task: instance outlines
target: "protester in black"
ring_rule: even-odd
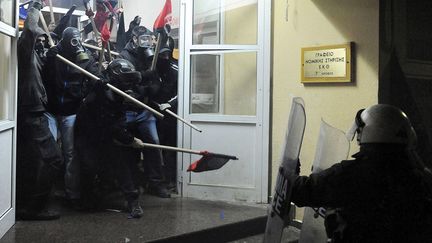
[[[36,41],[38,37],[47,35],[38,27],[39,13],[42,6],[40,0],[35,0],[29,5],[27,18],[24,25],[24,28],[18,41],[18,108],[17,131],[17,170],[16,174],[17,182],[16,190],[17,204],[17,218],[21,219],[40,220],[46,220],[59,218],[58,212],[47,210],[47,205],[49,197],[53,184],[53,179],[58,172],[62,163],[61,153],[54,138],[50,132],[47,119],[45,115],[48,100],[45,88],[43,84],[41,72],[44,64],[41,58],[37,53],[36,48]]]
[[[166,108],[177,114],[178,67],[178,61],[172,57],[173,48],[174,46],[167,43],[160,49],[159,58],[157,64],[157,70],[161,80],[161,86],[159,91],[154,100],[159,104],[159,108],[165,115],[164,119],[159,119],[157,122],[157,128],[161,144],[176,147],[177,145],[177,119],[173,116],[164,112]],[[176,180],[177,166],[177,153],[174,151],[163,150],[164,172],[169,188],[175,188],[177,179]]]
[[[88,208],[93,208],[97,207],[104,195],[100,195],[100,191],[94,187],[96,179],[104,177],[104,172],[113,173],[119,185],[125,196],[131,216],[135,218],[141,217],[143,212],[139,204],[139,192],[135,186],[132,177],[133,171],[136,167],[135,161],[125,159],[132,149],[140,148],[141,141],[133,136],[126,128],[125,106],[123,98],[111,90],[102,82],[97,82],[93,90],[85,99],[77,114],[75,133],[75,143],[76,155],[74,159],[80,164],[81,170],[82,206]],[[105,79],[112,85],[128,93],[138,84],[140,83],[141,77],[140,73],[136,71],[131,63],[123,59],[115,59],[109,64],[105,73]]]
[[[154,54],[152,46],[153,46],[152,38],[153,33],[143,26],[138,26],[133,29],[131,38],[121,53],[121,57],[131,62],[142,75],[142,81],[133,96],[149,106],[156,107],[153,102],[159,91],[161,85],[161,81],[157,71],[150,68]],[[148,193],[164,198],[169,198],[170,194],[166,187],[165,180],[162,167],[163,163],[162,153],[160,149],[145,149],[143,152],[145,160],[143,164],[145,172],[148,178]],[[126,113],[127,121],[128,125],[136,130],[137,136],[143,141],[149,143],[156,144],[160,144],[156,123],[156,119],[152,113],[148,110],[136,109],[136,106],[130,106]]]
[[[74,162],[73,157],[74,144],[73,131],[77,111],[91,84],[91,80],[80,71],[58,59],[56,56],[58,54],[93,74],[98,74],[98,69],[97,64],[89,52],[82,46],[80,33],[78,29],[73,27],[67,27],[62,34],[62,38],[56,46],[50,48],[47,54],[47,64],[44,70],[46,77],[46,84],[49,100],[49,120],[52,132],[55,138],[60,138],[62,151],[64,159],[65,169],[64,179],[66,198],[71,201],[80,199],[79,184],[79,165]],[[62,135],[57,135],[58,131]]]

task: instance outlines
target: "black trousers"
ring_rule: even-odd
[[[17,170],[16,184],[17,206],[18,210],[23,209],[30,211],[37,212],[45,208],[52,188],[55,176],[60,173],[60,169],[63,163],[61,152],[48,127],[48,121],[43,112],[37,113],[29,113],[19,114],[17,122],[17,162],[16,166]]]
[[[177,147],[177,120],[171,117],[168,117],[157,121],[157,128],[160,140],[160,144],[170,146]],[[162,150],[164,165],[163,169],[166,180],[170,182],[176,182],[177,178],[176,179],[177,169],[177,152],[169,150]],[[168,116],[170,115],[165,115]]]
[[[127,159],[128,149],[114,144],[110,141],[100,142],[89,142],[93,140],[89,140],[79,136],[75,138],[75,159],[77,159],[80,164],[81,180],[81,195],[84,201],[89,200],[97,200],[105,195],[100,195],[101,192],[95,187],[96,177],[107,179],[108,175],[114,175],[112,179],[116,179],[120,188],[124,195],[127,201],[132,201],[138,199],[139,193],[133,181],[132,172],[134,168],[134,162]]]

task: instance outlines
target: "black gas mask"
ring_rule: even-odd
[[[61,42],[61,46],[64,52],[70,57],[75,57],[76,62],[82,62],[88,60],[89,58],[83,46],[82,46],[80,33],[78,29],[73,27],[67,27],[63,32]]]
[[[153,45],[153,39],[151,35],[147,34],[145,34],[138,36],[134,37],[135,47],[136,45],[138,54],[146,59],[152,58],[154,56]]]
[[[153,57],[154,56],[153,45],[154,44],[152,32],[145,27],[143,26],[136,26],[132,31],[132,39],[134,47],[137,51],[138,55],[139,55],[145,59],[148,59]]]

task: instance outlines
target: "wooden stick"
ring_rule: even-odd
[[[202,132],[202,130],[197,127],[178,115],[172,111],[168,109],[163,110],[169,114],[182,122],[187,125],[199,132]],[[155,102],[153,103],[157,105],[160,107],[160,104],[159,104]]]
[[[162,114],[150,107],[138,100],[129,95],[117,88],[108,83],[107,82],[107,87],[108,87],[114,92],[137,105],[143,108],[148,110],[159,117],[162,118],[165,116]],[[96,81],[100,81],[100,78],[91,73],[72,62],[62,56],[58,54],[55,56],[65,63],[77,69],[90,78]]]
[[[91,49],[94,49],[100,51],[102,48],[89,44],[85,43],[82,43],[82,45]],[[120,53],[113,51],[111,51],[111,55],[112,54],[116,56],[120,56]]]
[[[49,0],[50,16],[51,20],[50,22],[50,26],[55,26],[55,19],[54,15],[53,8],[52,0]]]
[[[155,54],[154,54],[151,66],[151,69],[149,70],[155,70],[156,68],[157,61],[158,59],[159,53],[161,46],[161,35],[159,32],[157,38],[157,43],[155,49]]]
[[[49,30],[43,15],[41,11],[39,11],[39,18],[46,33],[47,34],[49,43],[51,47],[55,45],[50,34]]]
[[[142,146],[145,147],[149,147],[156,148],[160,149],[169,150],[175,151],[188,153],[202,155],[202,152],[197,150],[193,150],[182,148],[175,147],[163,145],[147,143],[142,143]]]

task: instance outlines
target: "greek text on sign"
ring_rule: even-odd
[[[322,47],[302,48],[302,82],[312,82],[349,82],[351,74],[351,59],[350,44],[345,45],[339,45]]]

